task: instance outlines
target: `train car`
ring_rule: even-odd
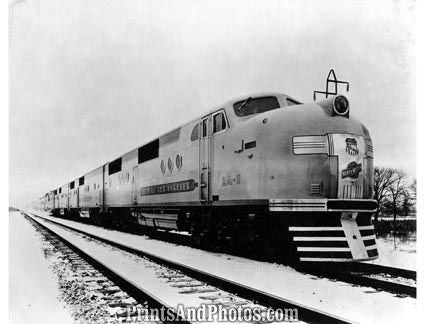
[[[46,194],[45,210],[48,211],[53,211],[55,210],[54,205],[55,207],[54,201],[55,203],[55,197],[54,190],[53,190]]]
[[[46,211],[46,206],[47,196],[47,192],[46,194],[39,198],[39,205],[38,209],[41,211]]]
[[[32,201],[26,208],[27,209],[35,211],[44,211],[45,200],[45,196],[44,196]]]
[[[303,104],[283,93],[260,93],[233,99],[213,109],[199,117],[123,155],[90,173],[78,179],[80,187],[75,187],[75,181],[70,183],[69,208],[81,211],[87,210],[96,220],[124,224],[130,227],[136,224],[155,229],[186,231],[191,234],[194,244],[227,244],[234,247],[262,246],[269,253],[290,262],[331,262],[375,259],[378,255],[371,218],[378,204],[372,199],[373,163],[373,148],[371,138],[366,126],[351,116],[348,98],[339,95],[321,102]],[[89,183],[86,191],[82,190],[86,179],[101,186],[91,191]]]
[[[89,218],[91,213],[94,218],[94,211],[98,211],[103,204],[103,166],[102,166],[90,172],[79,178],[79,198],[78,209],[81,217],[85,217]]]
[[[58,211],[60,215],[65,216],[68,210],[68,198],[69,184],[67,183],[59,188],[58,191],[59,198],[58,207],[59,210]]]
[[[140,224],[157,228],[177,230],[194,231],[196,224],[201,218],[203,205],[208,203],[204,196],[206,188],[201,188],[200,183],[199,160],[200,154],[198,137],[200,125],[196,120],[174,130],[143,146],[138,149],[138,164],[135,170],[136,187],[135,204],[132,209],[133,214]]]
[[[135,189],[131,180],[133,175],[132,173],[133,167],[137,165],[137,152],[131,151],[108,163],[105,167],[104,173],[105,183],[104,189],[105,189],[104,195],[105,199],[105,207],[109,209],[112,208],[119,208],[131,206],[132,200],[132,190]]]
[[[60,210],[59,201],[60,196],[59,195],[59,189],[54,189],[53,192],[53,209],[55,212],[59,210]]]
[[[75,179],[69,183],[68,202],[68,210],[70,215],[73,216],[78,213],[79,203],[79,186],[78,188],[79,179]]]

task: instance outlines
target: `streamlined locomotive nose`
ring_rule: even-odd
[[[278,144],[268,146],[269,156],[275,156],[275,162],[268,164],[282,181],[269,182],[271,196],[276,198],[269,200],[270,211],[287,215],[297,215],[290,222],[289,231],[300,261],[307,262],[368,260],[378,256],[375,238],[370,218],[376,207],[376,202],[372,199],[373,163],[373,154],[371,138],[367,130],[359,121],[349,116],[350,108],[348,99],[343,96],[336,96],[314,104],[307,104],[276,111],[270,118],[276,125],[270,132],[271,136],[279,136]]]

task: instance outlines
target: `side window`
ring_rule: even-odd
[[[111,175],[117,172],[120,172],[121,170],[122,163],[122,159],[121,157],[109,163],[108,168],[108,175]]]
[[[221,112],[213,116],[213,132],[216,133],[226,129],[226,122],[225,117],[223,112]]]
[[[138,162],[139,164],[156,158],[159,157],[159,139],[157,139],[153,141],[147,144],[146,144],[138,149]],[[121,167],[120,165],[120,169],[121,171]]]
[[[194,127],[191,134],[191,141],[197,141],[199,139],[198,122]]]

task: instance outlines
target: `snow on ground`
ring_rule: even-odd
[[[378,259],[371,261],[367,261],[371,263],[395,267],[412,270],[416,270],[416,237],[412,237],[408,239],[403,239],[399,237],[387,237],[377,238],[377,243],[379,255]]]
[[[40,241],[34,228],[19,212],[10,212],[9,217],[9,271],[10,275],[9,280],[9,303],[10,323],[16,324],[25,323],[39,324],[58,323],[65,324],[74,322],[71,316],[64,307],[64,305],[58,301],[58,292],[57,281],[48,267],[48,263],[43,254]]]
[[[200,308],[204,304],[206,300],[214,299],[215,301],[233,305],[243,305],[247,308],[253,307],[258,308],[254,303],[216,289],[203,283],[185,276],[180,273],[157,264],[145,258],[126,252],[122,250],[89,238],[85,236],[42,220],[39,220],[42,224],[73,244],[78,248],[84,251],[99,262],[108,266],[108,268],[124,277],[146,293],[161,301],[161,303],[176,309],[182,304],[190,308]],[[262,311],[266,311],[266,307],[262,307]]]
[[[293,269],[282,265],[256,261],[229,255],[209,252],[185,246],[180,246],[166,242],[149,239],[148,237],[129,234],[74,222],[53,218],[44,213],[36,213],[99,236],[106,237],[127,246],[149,252],[198,269],[293,301],[361,323],[388,323],[413,322],[417,313],[416,300],[410,297],[402,298],[397,297],[393,294],[385,292],[379,292],[372,288],[358,287],[345,283],[300,273]]]

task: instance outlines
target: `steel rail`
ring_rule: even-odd
[[[339,280],[347,283],[369,287],[380,290],[401,295],[409,296],[415,298],[416,298],[417,294],[416,286],[414,286],[388,280],[378,278],[370,277],[371,274],[379,274],[384,272],[379,272],[367,271],[367,268],[362,270],[344,269],[332,268],[324,268],[320,269],[310,269],[305,272],[327,278]],[[380,268],[373,268],[374,270],[378,270]]]
[[[342,274],[345,280],[343,281],[349,281],[352,277],[352,283],[360,284],[364,286],[368,286],[377,289],[381,289],[385,291],[394,293],[402,295],[406,295],[411,297],[416,298],[417,294],[417,290],[415,286],[407,285],[404,284],[382,279],[369,277],[367,274],[347,273],[349,274]]]
[[[353,263],[353,271],[369,272],[370,273],[378,274],[382,273],[397,277],[401,277],[416,280],[417,278],[417,272],[413,270],[404,269],[400,268],[381,265],[363,262]]]

